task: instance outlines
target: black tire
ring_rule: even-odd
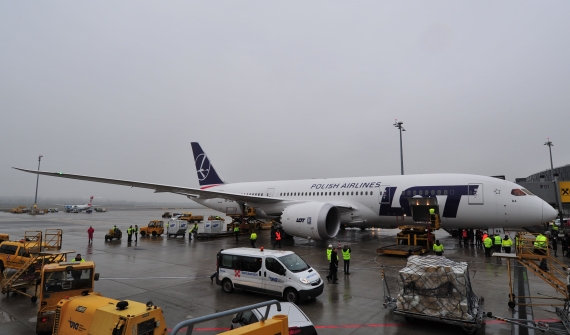
[[[153,237],[156,237],[157,235],[156,231],[153,231],[152,234]]]
[[[298,292],[294,289],[292,288],[288,288],[284,293],[284,297],[287,302],[293,303],[297,304],[299,300],[299,296]]]
[[[234,289],[233,284],[230,279],[229,281],[227,278],[222,281],[222,286],[221,284],[222,290],[226,293],[232,293]]]
[[[145,237],[146,235],[146,233],[145,232],[141,232],[141,237]]]
[[[366,229],[366,227],[360,227],[360,229],[361,231],[365,231]]]
[[[32,296],[31,298],[31,302],[34,303],[36,302],[38,298],[36,297],[38,296]]]
[[[0,261],[0,272],[3,272],[5,269],[5,267],[2,261]]]
[[[514,301],[509,301],[508,303],[508,307],[511,308],[515,308],[516,304]]]

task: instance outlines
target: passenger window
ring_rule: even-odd
[[[361,197],[363,195],[363,191],[361,191],[360,193]]]
[[[435,190],[431,190],[431,195],[435,195]]]
[[[354,192],[351,192],[351,195],[354,195]]]
[[[365,195],[368,195],[368,191],[367,192],[366,190]]]
[[[373,195],[373,191],[372,192],[371,190],[370,195]]]
[[[411,191],[408,191],[406,192],[409,197],[411,195]]]
[[[446,190],[444,190],[444,195],[448,195],[448,191]]]
[[[454,195],[454,190],[450,190],[450,195]]]
[[[223,254],[222,256],[222,260],[220,266],[220,267],[230,269],[240,270],[240,256],[229,255]]]
[[[284,268],[281,263],[274,258],[269,257],[265,259],[266,266],[265,264],[267,270],[277,274],[282,275],[286,273]]]
[[[261,258],[249,257],[243,256],[241,259],[241,264],[240,269],[241,271],[256,272],[260,270],[261,268],[262,259]]]
[[[415,190],[412,192],[414,196],[415,196],[417,192]]]
[[[441,190],[437,190],[437,195],[441,195]]]
[[[418,193],[418,195],[423,195],[423,194],[422,190],[419,190]]]
[[[17,251],[17,247],[15,246],[9,245],[5,245],[0,248],[0,252],[3,253],[11,255],[15,255],[16,251]]]
[[[524,196],[526,195],[522,190],[518,189],[513,189],[511,192],[512,195],[517,196]]]

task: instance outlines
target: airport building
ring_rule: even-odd
[[[565,216],[570,216],[570,164],[556,168],[552,171],[548,169],[531,175],[525,178],[517,178],[515,182],[529,190],[556,208],[558,208],[556,193],[558,193],[560,198]],[[554,185],[552,173],[557,178],[558,188]]]

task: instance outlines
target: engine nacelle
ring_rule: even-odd
[[[341,217],[339,209],[333,205],[328,203],[314,202],[309,202],[288,206],[283,212],[281,218],[282,227],[285,232],[290,235],[299,237],[316,239],[318,240],[334,238],[340,229]]]

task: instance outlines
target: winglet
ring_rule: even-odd
[[[200,186],[203,188],[210,186],[220,185],[225,183],[215,170],[209,159],[205,153],[202,149],[198,142],[191,142],[192,149],[195,161],[196,170]]]

